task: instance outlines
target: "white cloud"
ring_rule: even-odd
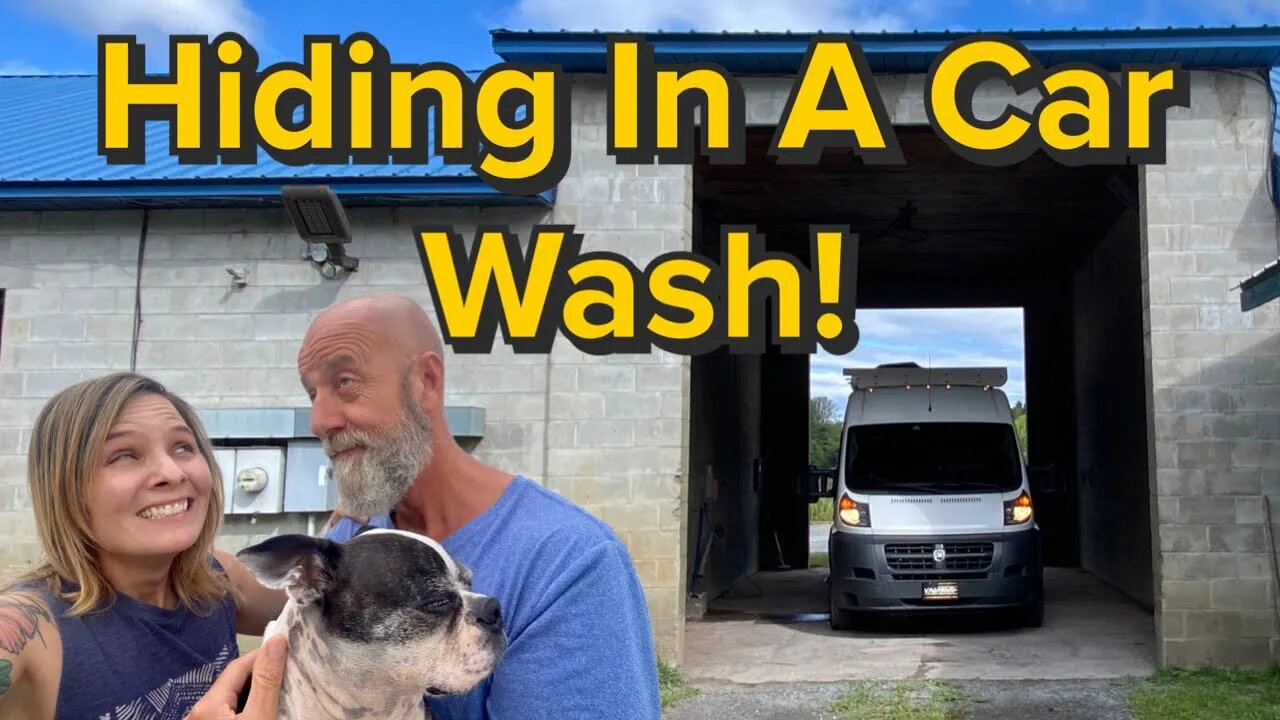
[[[848,367],[864,367],[895,362],[918,362],[921,366],[1002,367],[1008,368],[1008,381],[1003,388],[1012,402],[1025,401],[1025,368],[1022,313],[1020,309],[933,309],[927,310],[859,310],[857,316],[861,337],[858,347],[847,356],[834,356],[820,351],[811,358],[810,383],[811,395],[829,397],[842,407],[850,389],[842,371]]]
[[[918,0],[905,7],[890,2],[857,0],[791,0],[763,3],[756,0],[717,0],[713,3],[686,0],[519,0],[510,16],[509,26],[520,29],[549,30],[629,30],[782,31],[810,32],[818,30],[840,32],[902,31],[908,28],[909,14],[918,7],[922,12],[932,4]]]
[[[1207,3],[1200,0],[1144,0],[1141,25],[1149,27],[1190,26],[1203,23],[1218,26],[1230,24],[1245,25],[1273,24],[1280,20],[1280,3],[1275,0],[1219,0],[1213,3]]]
[[[26,63],[21,61],[9,61],[0,64],[0,75],[46,75],[52,74],[41,68]]]
[[[43,0],[27,8],[30,12],[44,15],[68,27],[86,34],[132,34],[147,45],[150,54],[167,54],[168,36],[176,34],[203,34],[212,36],[225,31],[239,32],[252,42],[258,27],[258,19],[242,0]]]
[[[1042,10],[1052,14],[1087,13],[1087,9],[1088,3],[1081,0],[1021,0],[1021,4],[1026,7]]]

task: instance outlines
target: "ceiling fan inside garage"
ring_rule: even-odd
[[[914,220],[918,211],[912,200],[908,199],[899,209],[896,216],[881,230],[864,235],[860,240],[864,242],[871,242],[883,240],[895,240],[908,243],[919,243],[928,239],[929,233],[914,226]]]

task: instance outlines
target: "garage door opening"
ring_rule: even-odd
[[[964,311],[966,317],[1014,319],[1024,375],[1004,388],[1026,411],[1025,454],[1032,467],[1046,565],[1060,572],[1046,618],[1083,612],[1105,592],[1138,614],[1136,644],[1151,648],[1152,569],[1141,252],[1137,173],[1134,167],[1064,166],[1039,153],[1010,168],[981,167],[956,156],[929,127],[895,128],[907,162],[893,166],[867,166],[849,152],[828,151],[817,166],[781,166],[767,153],[774,128],[750,128],[746,165],[712,165],[700,160],[694,171],[695,251],[718,260],[721,225],[753,224],[766,238],[768,247],[808,262],[810,224],[847,224],[859,236],[858,321],[863,335],[849,365],[931,360],[926,349],[904,358],[909,342],[890,355],[874,352],[892,330],[883,323],[889,311],[925,315]],[[737,355],[722,351],[693,359],[690,438],[689,569],[691,615],[708,623],[747,606],[767,615],[824,627],[825,583],[806,596],[793,585],[811,571],[811,504],[803,491],[810,458],[811,388],[833,359],[825,356]],[[997,355],[974,353],[971,364],[1005,364]],[[830,398],[842,416],[847,385]],[[688,650],[696,658],[697,633],[691,630]],[[763,580],[792,586],[781,589],[763,586]]]
[[[965,367],[997,367],[1005,369],[1008,379],[1000,389],[1007,396],[1012,412],[1019,451],[1025,459],[1028,412],[1025,395],[1024,321],[1022,308],[864,309],[858,317],[862,340],[853,353],[836,357],[822,351],[811,359],[809,409],[809,463],[817,469],[837,470],[841,442],[844,436],[844,418],[851,387],[843,371],[848,368],[868,368],[897,363],[915,363],[924,368]],[[827,560],[827,537],[834,515],[834,498],[828,495],[810,504],[810,567],[824,567]]]

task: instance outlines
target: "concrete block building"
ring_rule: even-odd
[[[24,460],[31,421],[49,395],[79,378],[130,367],[154,376],[201,407],[231,474],[245,462],[270,468],[267,491],[233,500],[220,542],[230,550],[278,532],[317,532],[334,500],[306,422],[307,402],[293,360],[309,318],[337,299],[376,290],[402,291],[431,307],[411,228],[422,222],[450,223],[467,238],[479,224],[507,224],[526,240],[535,223],[571,223],[585,236],[584,248],[624,253],[640,266],[670,250],[718,253],[720,224],[755,223],[774,248],[806,259],[809,223],[848,223],[860,237],[858,307],[1022,307],[1025,314],[1031,464],[1053,469],[1037,494],[1049,563],[1082,567],[1148,609],[1160,664],[1261,664],[1280,652],[1265,500],[1280,490],[1280,305],[1241,310],[1236,285],[1278,256],[1273,96],[1267,74],[1280,56],[1280,30],[1235,29],[1013,33],[1045,66],[1084,60],[1114,71],[1126,63],[1175,61],[1190,70],[1191,106],[1168,111],[1166,164],[1068,167],[1038,154],[1010,168],[982,167],[957,157],[928,125],[923,87],[930,64],[958,34],[922,33],[858,36],[906,159],[902,166],[866,166],[850,153],[828,152],[817,166],[781,166],[766,152],[809,44],[806,35],[690,34],[649,36],[660,62],[717,62],[739,76],[747,92],[748,157],[744,165],[622,165],[606,153],[606,38],[601,34],[495,32],[494,49],[505,59],[560,64],[573,78],[571,166],[552,194],[518,198],[495,193],[466,168],[445,165],[289,167],[264,159],[256,166],[190,166],[167,156],[167,129],[151,123],[145,166],[109,166],[98,155],[95,77],[0,77],[0,566],[24,567],[37,555]],[[717,594],[761,569],[807,564],[807,355],[586,355],[562,340],[546,355],[515,354],[500,339],[488,355],[448,355],[451,427],[478,457],[546,484],[610,523],[628,544],[648,596],[659,651],[674,663],[680,660],[689,594]],[[359,270],[330,277],[280,209],[280,186],[320,182],[334,189],[350,215]],[[978,119],[995,119],[1011,103],[1029,110],[1039,98],[991,81],[978,89]],[[700,526],[720,531],[708,551]]]

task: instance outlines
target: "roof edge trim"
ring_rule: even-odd
[[[0,181],[0,201],[25,200],[125,199],[132,200],[162,199],[171,200],[213,198],[279,199],[282,186],[289,184],[329,185],[340,198],[353,198],[381,196],[442,197],[472,198],[482,201],[500,197],[509,201],[548,205],[554,203],[554,189],[532,196],[517,196],[504,193],[478,178],[464,177],[440,177],[436,178],[393,180],[384,178],[363,181],[349,178],[290,178],[268,179],[141,181]]]
[[[1022,31],[978,30],[970,32],[848,33],[869,59],[880,60],[880,72],[919,71],[920,59],[937,55],[953,42],[976,35],[1001,35],[1021,43],[1034,55],[1068,55],[1110,68],[1130,62],[1148,62],[1150,56],[1186,53],[1183,67],[1217,67],[1252,68],[1280,64],[1280,26],[1163,29]],[[810,41],[820,33],[636,32],[654,47],[655,54],[669,62],[713,57],[731,71],[756,66],[752,60],[762,55],[785,61],[798,72]],[[492,50],[506,61],[560,64],[568,70],[605,73],[608,32],[557,32],[492,30]]]

